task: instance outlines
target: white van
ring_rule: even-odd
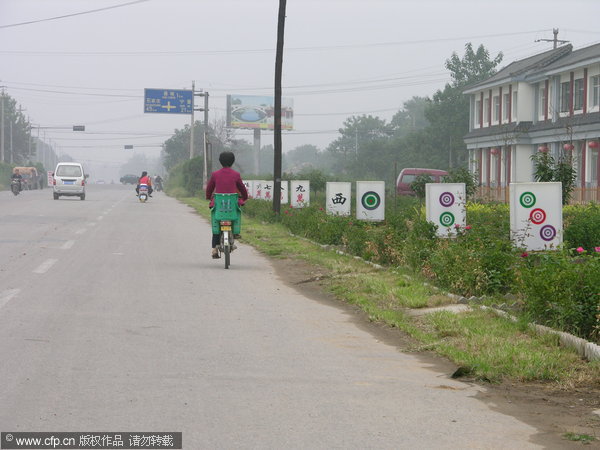
[[[85,200],[85,175],[83,167],[80,163],[72,162],[62,162],[57,164],[53,176],[53,196],[56,201],[61,196],[79,196],[81,200]]]

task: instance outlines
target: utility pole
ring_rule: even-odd
[[[195,87],[195,83],[193,80],[192,85],[192,106],[190,138],[190,159],[194,158],[194,111],[204,111],[203,150],[203,186],[205,189],[208,181],[208,175],[212,170],[212,159],[209,154],[208,147],[209,149],[208,134],[208,112],[209,110],[208,105],[209,93],[202,90],[196,92]],[[195,104],[194,97],[197,96],[204,97],[204,108],[195,108]]]
[[[195,101],[194,103],[195,89],[195,81],[192,81],[192,107],[191,118],[190,139],[190,150],[189,148],[190,159],[193,159],[194,155],[194,107]]]
[[[32,157],[32,137],[31,130],[32,132],[30,119],[29,116],[27,120],[28,126],[28,159],[31,159]]]
[[[534,41],[537,42],[541,42],[539,41],[548,42],[553,42],[553,49],[555,49],[558,47],[558,43],[562,44],[570,42],[571,41],[563,40],[558,40],[558,36],[559,30],[558,28],[554,28],[553,31],[553,39],[538,39]]]
[[[11,119],[10,123],[9,132],[9,146],[10,156],[9,161],[11,165],[14,161],[14,157],[13,138],[13,123]]]
[[[208,109],[209,93],[205,91],[204,96],[204,129],[203,138],[204,156],[206,163],[207,171],[207,175],[212,173],[212,155],[209,151],[208,132],[208,115],[209,107]]]
[[[0,113],[0,162],[4,162],[5,158],[4,142],[5,140],[4,134],[5,112],[5,101],[4,99],[5,95],[4,90],[4,86],[2,86],[2,94],[0,100],[1,100]]]
[[[274,213],[280,214],[281,198],[282,155],[281,117],[282,77],[285,18],[286,4],[286,0],[279,0],[279,8],[277,34],[276,61],[275,64],[275,87],[274,148],[274,186],[273,209]]]

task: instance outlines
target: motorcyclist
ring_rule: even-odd
[[[213,172],[207,184],[206,191],[206,199],[210,200],[209,208],[214,206],[213,193],[225,194],[230,193],[239,193],[238,203],[242,206],[248,198],[248,193],[246,188],[242,181],[240,173],[230,168],[235,161],[235,155],[231,152],[226,151],[220,154],[219,159],[222,166],[220,170]],[[219,254],[217,248],[220,242],[220,234],[212,234],[212,258],[219,259]]]
[[[153,188],[152,187],[152,178],[148,175],[147,171],[143,171],[141,176],[138,180],[138,183],[136,189],[136,194],[139,195],[139,191],[140,185],[144,184],[147,185],[148,189],[148,193],[149,197],[152,197]]]
[[[20,173],[19,169],[14,169],[14,173],[11,176],[11,181],[16,179],[19,183],[19,191],[22,191],[22,186],[23,178],[21,174]]]
[[[154,179],[154,181],[156,188],[157,191],[162,191],[163,189],[162,183],[163,181],[162,177],[159,176],[161,175],[156,175]]]

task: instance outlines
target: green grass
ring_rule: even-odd
[[[294,236],[281,224],[264,222],[244,216],[242,232],[243,240],[268,256],[275,258],[292,258],[304,260],[325,276],[320,280],[324,287],[341,300],[357,306],[364,311],[370,320],[398,328],[416,340],[415,348],[432,350],[456,363],[463,373],[477,379],[498,382],[505,380],[552,382],[567,386],[583,385],[600,387],[600,363],[587,363],[573,351],[560,347],[556,335],[536,335],[523,323],[516,323],[487,311],[477,309],[464,313],[438,312],[417,317],[410,316],[407,312],[412,309],[437,306],[453,302],[444,293],[425,283],[423,279],[403,268],[376,268],[351,256],[341,255],[311,242]],[[206,201],[198,198],[179,198],[184,202],[193,207],[205,218],[211,217]]]
[[[580,434],[571,432],[568,432],[563,435],[565,439],[572,441],[577,441],[586,444],[598,440],[594,437],[589,435],[584,434]]]

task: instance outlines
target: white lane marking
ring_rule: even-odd
[[[88,226],[92,227],[96,225],[96,224],[95,222],[91,222],[87,224]]]
[[[66,250],[72,248],[75,242],[74,240],[68,240],[70,241],[66,241],[60,248]]]
[[[86,230],[87,229],[83,228],[78,230],[74,233],[77,234],[82,234],[86,232]]]
[[[101,214],[101,216],[98,216],[97,219],[99,221],[103,219],[104,218]]]
[[[58,260],[59,259],[49,259],[43,263],[34,270],[33,273],[43,274],[47,272]]]
[[[1,308],[5,305],[14,297],[20,292],[20,289],[9,289],[2,292],[0,292],[0,308]]]

